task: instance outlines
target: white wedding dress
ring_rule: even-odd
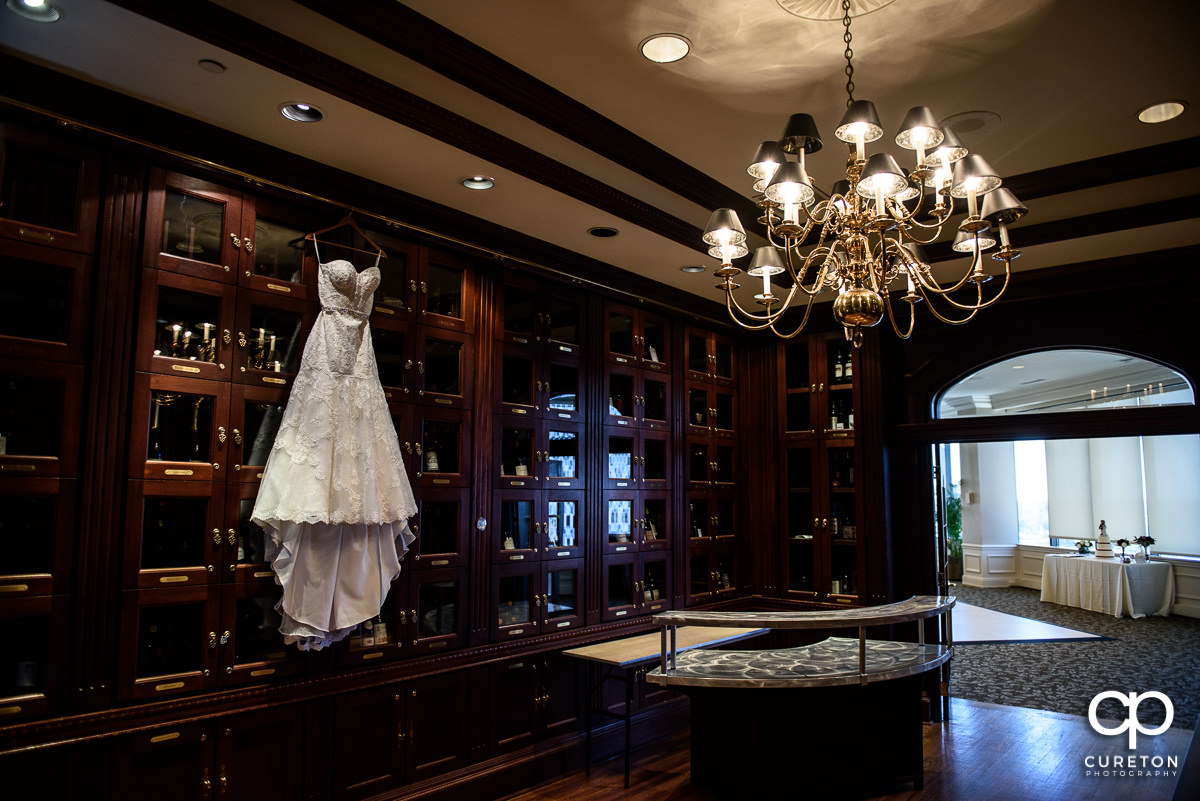
[[[378,375],[368,320],[380,274],[378,264],[358,273],[349,261],[336,260],[318,265],[318,287],[321,309],[306,343],[301,362],[262,479],[251,519],[266,532],[266,553],[283,591],[276,608],[283,618],[280,628],[286,643],[315,651],[343,638],[360,623],[377,615],[414,536],[406,521],[418,511],[401,457],[399,444]]]

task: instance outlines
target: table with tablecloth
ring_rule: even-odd
[[[1120,557],[1098,558],[1094,556],[1049,555],[1044,558],[1040,600],[1120,616],[1126,615],[1136,618],[1152,615],[1170,615],[1175,595],[1175,582],[1172,565],[1162,561],[1123,562]]]

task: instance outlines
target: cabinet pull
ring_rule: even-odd
[[[813,524],[814,530],[816,530],[820,528],[820,519],[815,517],[814,520]]]
[[[244,250],[248,253],[252,253],[254,248],[253,242],[248,236],[244,240]]]
[[[828,518],[823,518],[821,522],[821,524],[822,528],[827,529],[829,525]]]
[[[534,597],[535,606],[540,608],[541,604],[541,596],[534,593],[533,599]]]
[[[244,332],[240,331],[238,333],[238,345],[243,348],[246,347],[247,343],[246,338]]]
[[[211,797],[212,783],[210,776],[210,769],[206,767],[203,771],[201,783],[202,794],[201,797],[203,801],[207,801]]]
[[[226,430],[224,426],[218,426],[217,432],[218,430],[217,438],[220,443],[224,444],[227,439],[227,435]]]
[[[423,361],[417,361],[417,369],[419,374],[424,375],[425,367]]]
[[[403,724],[398,724],[396,733],[397,743],[397,748],[402,748],[404,744],[406,737],[403,727]]]
[[[406,371],[411,370],[413,366],[413,362],[410,358],[404,362],[403,369]]]
[[[232,338],[230,329],[224,329],[222,338],[225,345],[231,344]]]
[[[241,249],[241,241],[236,233],[231,232],[230,235],[232,246],[236,249]]]
[[[219,529],[215,528],[213,530],[213,542],[214,546],[219,546],[221,542],[221,535]]]
[[[227,531],[227,543],[231,546],[236,545],[236,530],[233,528],[229,528]]]
[[[210,631],[208,635],[208,643],[210,650],[215,650],[217,643],[217,633],[214,631]]]
[[[405,444],[406,451],[408,454],[412,454],[413,450],[411,441],[407,441],[403,444]]]
[[[421,294],[427,294],[427,284],[425,281],[421,281],[419,284]]]
[[[542,392],[543,390],[543,383],[541,380],[537,380],[539,381],[536,381],[536,391],[538,392]]]
[[[218,794],[220,798],[226,796],[228,785],[228,780],[225,773],[225,766],[223,764],[219,766],[218,777]]]
[[[824,389],[824,383],[819,383],[818,386],[818,391],[823,393]]]
[[[400,621],[401,625],[407,625],[407,613],[403,610],[401,610],[400,615]]]
[[[416,455],[422,455],[422,445],[420,442],[416,442],[414,446]]]
[[[233,435],[234,441],[237,446],[242,446],[242,434],[237,428],[233,428]]]
[[[231,634],[231,630],[225,630],[222,634],[218,643],[223,646],[228,644]]]

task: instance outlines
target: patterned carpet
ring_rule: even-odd
[[[973,605],[1113,638],[1100,641],[957,645],[952,663],[950,693],[954,697],[1086,716],[1090,701],[1100,691],[1141,692],[1156,690],[1166,693],[1174,705],[1173,728],[1194,729],[1200,716],[1200,619],[1181,617],[1121,618],[1040,601],[1040,592],[1022,588],[981,589],[958,586],[952,591],[960,600]],[[1166,709],[1156,701],[1147,701],[1139,709],[1141,723],[1149,726],[1162,723]],[[1100,706],[1100,717],[1125,719],[1117,702],[1108,699]]]

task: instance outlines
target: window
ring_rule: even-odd
[[[944,494],[961,493],[964,540],[987,544],[1022,544],[1072,547],[1076,539],[1097,537],[1099,521],[1105,519],[1110,537],[1132,539],[1146,533],[1155,538],[1154,552],[1200,556],[1200,435],[1107,436],[1099,429],[1092,438],[949,443],[939,448],[946,475]],[[1022,355],[986,367],[952,386],[937,400],[937,417],[947,419],[1125,408],[1151,409],[1158,406],[1194,404],[1194,391],[1185,377],[1162,365],[1133,356],[1090,350],[1067,349]]]

